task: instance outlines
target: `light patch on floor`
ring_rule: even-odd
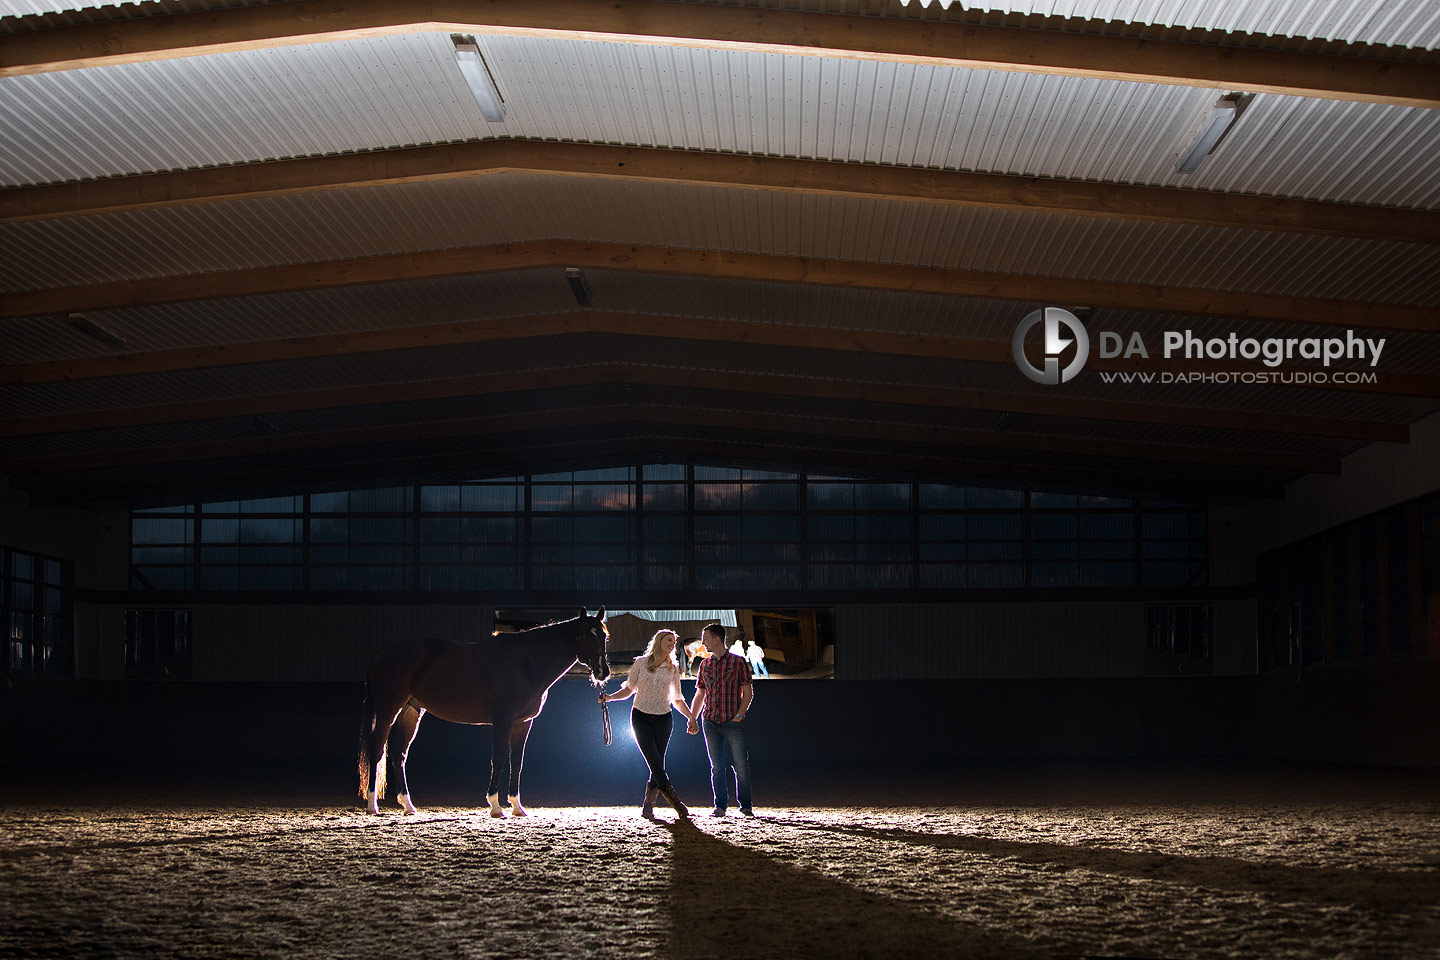
[[[0,807],[0,957],[726,957],[1212,957],[1359,958],[1440,956],[1440,805],[1413,799],[1384,803],[1315,802],[987,803],[922,807],[795,806],[764,809],[754,818],[643,821],[634,807],[534,807],[527,819],[495,820],[483,808],[437,807],[406,817],[391,802],[379,818],[325,797],[228,805],[195,798],[172,804],[47,803]]]

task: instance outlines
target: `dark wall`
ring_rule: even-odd
[[[760,681],[748,728],[757,780],[825,774],[858,775],[899,765],[974,761],[1199,758],[1267,758],[1440,768],[1440,666],[1410,662],[1271,676],[1060,680],[917,681]],[[134,761],[155,765],[246,763],[323,771],[340,792],[353,790],[354,750],[360,726],[361,688],[358,683],[252,683],[49,681],[17,684],[4,690],[2,760],[64,772]],[[530,739],[524,793],[564,793],[598,802],[630,802],[645,769],[628,735],[628,703],[612,704],[616,744],[602,747],[600,709],[588,684],[567,679],[556,685]],[[479,795],[485,768],[489,728],[457,726],[426,718],[411,757],[412,787]],[[687,736],[677,723],[669,760],[677,783],[703,796],[707,770],[701,738]]]

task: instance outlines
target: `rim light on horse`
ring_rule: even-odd
[[[399,736],[397,800],[407,813],[415,813],[405,775],[405,762],[422,717],[427,713],[452,722],[492,726],[491,772],[487,793],[491,816],[504,817],[508,806],[517,817],[526,815],[517,795],[525,745],[533,721],[543,707],[549,688],[578,662],[585,662],[594,683],[602,683],[611,674],[605,649],[609,637],[604,606],[592,618],[584,607],[577,618],[474,642],[414,638],[384,645],[372,656],[367,673],[364,723],[359,744],[360,795],[374,814],[386,790],[387,744],[393,729]]]

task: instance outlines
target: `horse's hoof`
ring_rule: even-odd
[[[403,794],[398,797],[399,802],[402,807],[405,814],[410,815],[418,813],[417,809],[410,800],[409,796]]]
[[[493,807],[490,810],[490,816],[493,818],[507,818],[509,815],[503,808]]]
[[[517,802],[513,805],[512,815],[516,817],[524,817],[528,816],[528,811]]]

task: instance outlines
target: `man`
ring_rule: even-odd
[[[736,781],[736,797],[742,816],[753,816],[750,775],[743,723],[753,698],[753,686],[751,669],[746,659],[728,651],[724,625],[713,623],[704,628],[700,637],[710,656],[700,664],[687,732],[693,735],[703,729],[710,764],[714,807],[711,816],[724,816],[727,810],[732,766]]]

